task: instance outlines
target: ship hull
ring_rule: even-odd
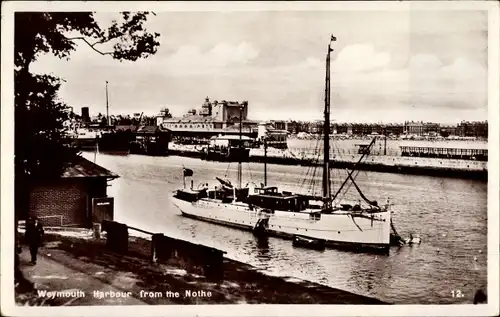
[[[261,211],[251,210],[247,205],[239,203],[226,204],[208,199],[201,199],[195,202],[187,202],[173,197],[174,205],[179,208],[183,216],[208,222],[249,231],[253,231],[255,225],[260,218],[269,218],[268,226],[266,231],[268,235],[288,239],[292,239],[298,235],[314,239],[324,240],[326,246],[341,249],[364,252],[388,252],[390,240],[390,212],[374,214],[374,220],[369,217],[359,217],[346,214],[322,214],[320,220],[310,219],[311,215],[307,212],[299,212],[277,211],[273,214],[266,214]]]

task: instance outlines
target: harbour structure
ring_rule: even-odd
[[[406,157],[423,157],[427,158],[450,159],[467,160],[488,162],[488,152],[487,148],[475,147],[450,147],[422,146],[408,145],[400,146],[401,156]]]

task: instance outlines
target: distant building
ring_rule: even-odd
[[[396,135],[396,136],[400,135],[404,133],[404,125],[402,124],[396,124],[392,123],[390,124],[386,124],[384,127],[384,134],[387,135]]]
[[[405,121],[405,127],[404,132],[407,134],[417,135],[421,135],[424,133],[423,122]]]
[[[289,119],[286,123],[285,130],[287,130],[288,133],[292,134],[296,134],[300,132],[300,125],[298,122],[290,120]]]
[[[64,171],[61,177],[50,180],[40,180],[31,184],[29,200],[30,212],[39,218],[42,223],[46,226],[58,226],[90,228],[93,222],[100,222],[105,219],[108,220],[113,220],[113,203],[112,198],[107,196],[108,181],[118,178],[119,176],[104,168],[82,157],[77,157],[73,161]],[[104,204],[108,204],[107,215],[101,213],[97,209],[93,199],[98,199]]]
[[[423,123],[423,125],[422,130],[423,134],[438,134],[440,131],[440,125],[439,123],[425,122],[427,123]]]
[[[282,130],[287,130],[287,122],[283,120],[271,120],[270,124],[271,123],[275,129]]]
[[[439,134],[440,136],[445,137],[452,136],[456,136],[457,134],[457,125],[453,125],[443,124],[444,125],[440,125]]]
[[[488,136],[488,122],[486,121],[471,121],[473,122],[466,121],[462,121],[457,127],[457,134],[462,137],[474,137],[487,138]]]
[[[257,122],[248,120],[247,116],[248,112],[248,101],[239,102],[235,101],[212,101],[207,97],[200,110],[192,109],[182,117],[170,118],[161,113],[157,118],[156,123],[164,128],[170,130],[172,137],[202,137],[209,138],[216,135],[223,134],[239,134],[240,118],[242,123],[241,128],[242,134],[254,137],[257,135]]]
[[[259,123],[258,128],[258,133],[257,138],[261,143],[265,139],[269,147],[273,147],[282,149],[286,149],[288,147],[287,142],[287,137],[288,133],[287,130],[281,129],[276,128],[275,122],[271,121],[272,122],[263,122]],[[283,127],[282,125],[278,124],[277,127]]]
[[[82,114],[81,113],[82,118],[82,122],[84,123],[88,123],[90,122],[89,107],[83,107],[81,108]]]

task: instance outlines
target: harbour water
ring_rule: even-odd
[[[182,185],[182,166],[194,170],[194,186],[203,183],[216,184],[215,176],[227,176],[235,181],[237,164],[220,163],[182,157],[156,157],[136,155],[116,155],[86,152],[84,157],[120,175],[119,179],[112,181],[107,193],[115,198],[115,220],[150,231],[159,232],[226,250],[228,257],[253,265],[269,274],[298,277],[330,286],[400,304],[443,304],[471,303],[476,289],[487,286],[487,183],[479,181],[371,172],[359,172],[357,183],[368,197],[384,203],[388,196],[393,204],[393,218],[397,230],[405,238],[411,233],[422,237],[422,245],[392,248],[388,256],[354,253],[329,249],[322,251],[293,248],[291,241],[273,238],[264,243],[257,241],[251,233],[207,223],[182,217],[170,200],[173,191]],[[307,187],[319,191],[321,186],[321,172],[308,167],[268,165],[268,185],[277,185],[284,190],[307,192]],[[264,169],[262,164],[243,163],[243,184],[263,182]],[[332,176],[335,189],[346,176],[346,171],[334,171]],[[459,289],[464,295],[462,299],[451,295]],[[314,175],[315,183],[302,180]],[[351,189],[347,196],[354,199],[355,190]]]

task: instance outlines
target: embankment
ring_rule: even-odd
[[[181,293],[180,297],[169,297],[165,296],[152,298],[146,297],[139,299],[148,304],[239,304],[243,303],[254,304],[258,303],[267,304],[388,304],[376,299],[298,279],[269,276],[258,271],[249,265],[225,258],[223,262],[224,275],[223,280],[216,282],[211,281],[203,276],[186,272],[180,264],[175,266],[155,263],[150,261],[151,241],[142,238],[134,237],[129,238],[128,250],[125,255],[113,252],[107,248],[105,239],[87,239],[63,236],[53,233],[46,236],[46,247],[40,250],[41,255],[50,253],[50,258],[76,271],[87,273],[95,278],[96,272],[100,272],[98,278],[103,282],[118,288],[123,287],[122,291],[132,292],[133,296],[138,297],[141,290],[151,292],[160,292],[164,294],[168,291]],[[116,285],[117,276],[122,276],[127,274],[127,284]],[[205,296],[194,297],[185,295],[187,290],[191,292],[204,292]]]

